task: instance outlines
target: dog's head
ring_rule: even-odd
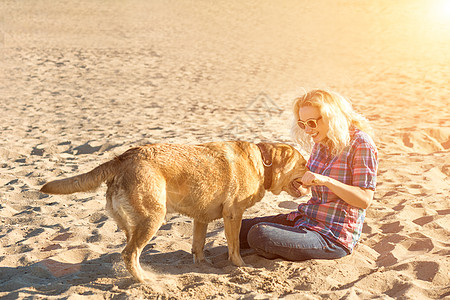
[[[267,186],[267,190],[271,191],[273,194],[277,195],[284,191],[294,197],[299,197],[306,194],[307,190],[299,186],[299,181],[307,170],[306,165],[306,161],[302,155],[293,147],[289,145],[280,143],[260,143],[258,145],[263,155],[266,172],[271,172],[271,183]]]

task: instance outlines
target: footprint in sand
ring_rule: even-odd
[[[441,169],[442,173],[446,175],[448,177],[450,177],[450,164],[446,164],[442,166]]]
[[[400,221],[398,221],[391,223],[382,225],[380,228],[381,229],[383,233],[397,233],[403,230],[404,226],[400,225]]]
[[[431,222],[435,219],[435,216],[423,216],[425,217],[421,217],[414,220],[412,222],[418,225],[423,226]]]
[[[102,145],[95,146],[91,146],[92,142],[87,142],[84,144],[73,148],[73,150],[76,155],[85,154],[92,154],[99,151],[100,152],[105,152],[119,146],[118,144],[106,143]]]
[[[430,251],[434,249],[434,245],[431,239],[423,234],[418,232],[414,232],[409,235],[409,239],[402,241],[401,244],[410,251],[414,251],[423,252]]]
[[[427,129],[409,128],[405,128],[402,137],[403,145],[409,148],[414,152],[427,154],[435,152],[442,151],[446,150],[450,148],[450,128],[431,128]]]
[[[432,282],[439,273],[439,264],[435,262],[429,261],[411,261],[413,262],[403,263],[398,265],[394,267],[394,270],[401,271],[411,271],[407,273],[415,274],[418,279],[425,281]]]

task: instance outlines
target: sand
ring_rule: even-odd
[[[350,0],[328,1],[99,1],[16,1],[4,0],[1,9],[2,18],[0,108],[0,297],[7,299],[363,299],[438,299],[450,297],[450,111],[450,23],[435,1],[364,1]],[[126,271],[119,255],[125,244],[125,236],[105,213],[104,186],[95,192],[61,196],[42,195],[37,191],[44,182],[88,171],[132,146],[159,142],[192,144],[220,140],[272,141],[290,143],[289,128],[292,99],[304,90],[318,87],[333,89],[351,98],[356,109],[371,120],[375,130],[380,162],[375,199],[368,212],[361,240],[352,255],[336,260],[314,260],[303,262],[264,259],[251,251],[242,251],[243,259],[252,266],[236,268],[228,260],[222,220],[210,224],[205,248],[212,265],[194,265],[190,254],[192,219],[176,214],[168,214],[166,223],[144,250],[141,261],[152,277],[148,284],[135,283]],[[264,199],[246,212],[245,216],[251,217],[291,211],[307,199],[267,193]]]

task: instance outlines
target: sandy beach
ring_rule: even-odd
[[[326,1],[144,1],[66,1],[22,1],[4,0],[0,6],[2,18],[0,102],[0,299],[439,299],[450,298],[450,11],[441,0],[362,1],[352,0]],[[267,141],[292,143],[289,132],[292,100],[310,88],[330,88],[350,98],[355,108],[372,122],[379,154],[378,184],[373,203],[368,209],[362,237],[352,255],[336,260],[314,260],[302,262],[264,259],[248,249],[241,253],[249,267],[235,267],[229,262],[222,219],[209,224],[205,253],[211,264],[193,265],[191,251],[193,220],[181,215],[169,214],[166,222],[144,250],[140,261],[155,277],[146,284],[136,283],[126,270],[120,254],[126,243],[125,236],[105,211],[105,185],[95,192],[61,196],[40,194],[39,189],[45,182],[86,172],[134,146],[158,142],[190,144],[224,140]],[[245,216],[250,217],[289,212],[308,199],[267,193],[263,200],[247,210]]]

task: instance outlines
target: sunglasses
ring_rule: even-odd
[[[318,128],[317,127],[317,121],[321,119],[323,117],[320,117],[316,119],[309,119],[305,121],[298,120],[297,123],[300,128],[304,130],[306,127],[307,126],[312,129]]]

